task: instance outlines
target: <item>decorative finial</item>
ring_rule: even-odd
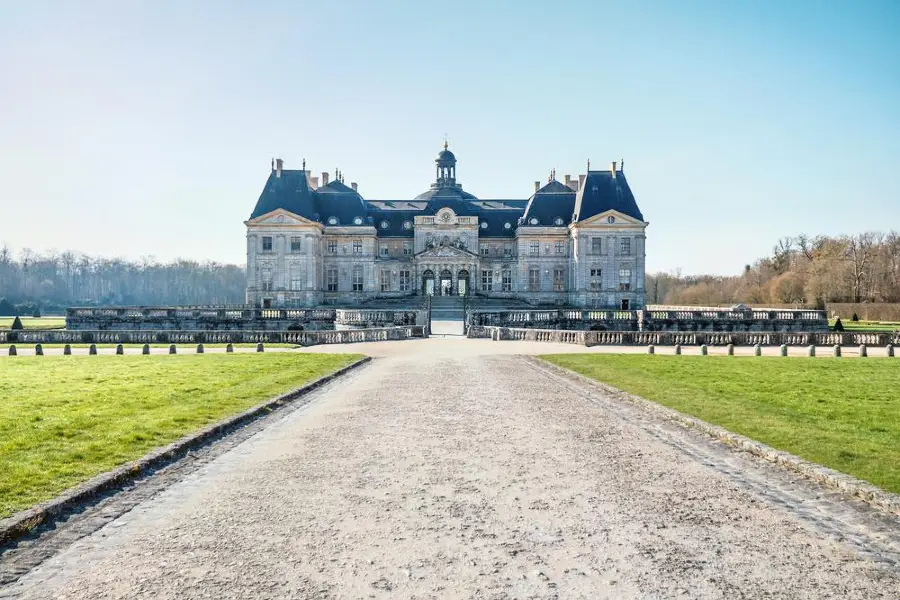
[[[274,171],[275,169],[275,159],[273,158],[271,158],[271,170]]]
[[[590,169],[590,159],[588,159],[587,162],[587,170],[589,173]]]
[[[446,150],[448,149],[448,142],[446,138],[446,136],[443,143],[443,149]]]
[[[305,172],[306,168],[306,160],[307,159],[303,158],[302,163],[302,168]]]
[[[620,161],[620,171],[624,172],[624,158],[621,158]]]

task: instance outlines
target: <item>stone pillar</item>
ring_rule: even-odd
[[[813,344],[808,347],[808,356],[811,357],[815,357],[816,355],[816,348]]]
[[[756,344],[754,347],[754,355],[757,356],[761,356],[761,346],[760,344]]]
[[[652,355],[655,354],[655,346],[652,344],[648,346],[647,350],[648,354]]]
[[[894,347],[893,345],[889,343],[886,347],[886,356],[889,357],[894,357],[895,355]]]
[[[788,348],[786,344],[782,344],[780,347],[780,354],[783,358],[788,356]]]
[[[708,353],[708,348],[706,344],[704,344],[700,346],[700,349],[701,355],[706,356]]]
[[[836,357],[841,357],[842,353],[840,344],[835,344],[833,348],[833,356]]]
[[[175,344],[170,344],[169,349],[169,354],[172,355],[176,354],[177,352],[177,348]]]
[[[734,354],[734,344],[728,344],[727,347],[727,355],[729,356],[733,356]]]
[[[859,357],[864,358],[862,357],[867,357],[867,347],[864,343],[859,346]]]
[[[677,355],[681,355],[682,351],[682,348],[680,344],[676,344],[674,350],[674,354]]]

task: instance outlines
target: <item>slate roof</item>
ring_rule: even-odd
[[[638,207],[632,192],[622,171],[616,171],[614,178],[611,171],[588,171],[584,185],[576,196],[573,218],[574,222],[582,221],[611,209],[643,221],[643,216]]]
[[[435,215],[442,207],[449,207],[459,216],[479,216],[479,235],[483,237],[513,237],[518,226],[554,226],[559,217],[565,225],[584,220],[611,209],[644,221],[623,172],[617,171],[614,178],[610,171],[589,171],[581,190],[577,193],[554,179],[541,188],[529,199],[482,200],[465,191],[458,185],[435,185],[412,200],[364,200],[360,194],[337,180],[313,191],[309,186],[306,172],[301,170],[282,170],[280,178],[271,171],[250,218],[255,218],[281,208],[310,220],[326,224],[331,217],[336,218],[339,225],[353,225],[355,217],[361,217],[363,225],[375,226],[380,237],[413,237],[413,227],[403,228],[403,222],[413,223],[415,215]],[[530,224],[532,217],[538,220],[537,224]]]

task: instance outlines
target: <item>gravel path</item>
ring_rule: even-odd
[[[309,405],[294,411],[40,565],[1,592],[0,597],[31,598],[735,598],[900,598],[900,526],[897,521],[799,482],[779,470],[731,452],[707,440],[536,367],[515,356],[481,355],[444,343],[407,345],[418,350],[392,353],[316,392]]]

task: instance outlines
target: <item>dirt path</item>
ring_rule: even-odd
[[[857,505],[826,494],[775,469],[734,454],[706,440],[536,368],[518,357],[447,351],[382,357],[350,376],[317,392],[314,400],[40,565],[0,594],[18,598],[657,598],[895,598],[900,596],[900,525]]]

